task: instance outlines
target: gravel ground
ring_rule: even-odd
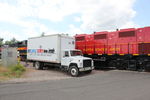
[[[32,64],[33,63],[28,63],[28,65],[27,65],[23,62],[20,63],[24,65],[25,65],[27,69],[27,70],[23,75],[21,78],[17,78],[6,81],[3,83],[13,83],[28,82],[35,82],[40,81],[55,80],[59,80],[63,79],[74,78],[72,77],[68,74],[67,73],[67,72],[60,71],[58,68],[53,68],[45,70],[35,70]],[[78,77],[88,76],[89,75],[96,74],[101,72],[105,72],[104,71],[100,71],[99,69],[99,71],[95,70],[93,70],[91,74],[87,74],[81,73],[82,74]]]

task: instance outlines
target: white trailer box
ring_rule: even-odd
[[[61,54],[63,50],[68,49],[74,49],[75,47],[75,41],[73,37],[71,37],[61,34],[63,35],[59,34],[55,34],[57,35],[51,35],[39,37],[29,38],[28,41],[28,45],[27,58],[28,60],[39,61],[48,62],[57,63],[61,63],[61,56],[62,58]]]

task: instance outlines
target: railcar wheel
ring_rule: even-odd
[[[146,71],[150,71],[150,62],[147,62],[145,66],[144,67],[145,72]]]

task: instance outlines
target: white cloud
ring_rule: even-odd
[[[93,3],[93,4],[90,11],[84,10],[83,10],[82,14],[82,18],[83,24],[81,26],[84,30],[89,29],[97,31],[104,30],[109,30],[122,27],[123,26],[127,23],[132,22],[132,18],[135,16],[135,12],[132,7],[135,0],[97,0],[101,2]],[[92,5],[92,2],[91,3]]]
[[[68,34],[72,36],[76,34],[83,33],[83,31],[79,28],[75,26],[72,24],[69,25],[69,30],[65,32]]]
[[[0,21],[12,23],[18,25],[22,27],[22,34],[25,34],[26,38],[28,35],[28,37],[38,35],[42,32],[51,33],[57,33],[61,31],[60,29],[56,30],[50,29],[50,26],[48,26],[39,22],[38,19],[44,19],[48,20],[52,22],[58,22],[56,23],[63,21],[65,17],[67,17],[71,15],[78,15],[73,17],[75,22],[80,22],[81,24],[80,26],[76,26],[72,23],[66,31],[73,35],[74,34],[79,33],[85,31],[85,32],[90,31],[97,31],[110,30],[118,28],[134,27],[136,26],[134,22],[132,20],[134,17],[136,13],[133,9],[133,5],[136,0],[17,0],[17,4],[16,5],[7,3],[1,3],[0,1]],[[27,18],[31,18],[34,20],[26,20],[24,19],[29,19]],[[15,33],[13,35],[17,37]]]
[[[81,18],[79,17],[74,17],[74,20],[77,22],[81,22]]]

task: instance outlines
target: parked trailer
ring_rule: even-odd
[[[149,70],[150,68],[150,27],[143,27],[145,28],[140,28],[134,29],[136,28],[123,29],[111,32],[95,32],[92,34],[86,34],[84,37],[82,36],[84,39],[76,41],[76,45],[77,49],[84,50],[84,55],[88,57],[91,57],[94,61],[95,66],[101,67],[114,67],[118,69],[140,70]],[[75,38],[80,38],[80,34],[78,35],[76,35]],[[83,48],[78,48],[79,46],[78,45]],[[81,43],[83,44],[79,44],[80,43]]]
[[[26,61],[27,57],[27,40],[23,40],[25,41],[21,41],[17,43],[17,47],[18,53],[19,56],[21,61]]]
[[[35,68],[38,69],[43,69],[44,66],[48,64],[55,66],[57,66],[63,70],[67,71],[73,76],[78,76],[80,71],[81,72],[84,71],[89,73],[94,69],[93,64],[93,62],[91,58],[83,57],[81,51],[76,49],[75,48],[75,39],[71,37],[65,35],[57,34],[56,35],[52,35],[39,37],[31,38],[28,39],[27,52],[27,59],[34,62],[35,64]]]

